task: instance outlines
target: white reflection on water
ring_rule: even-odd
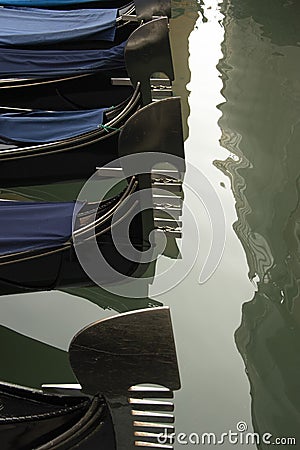
[[[226,216],[227,227],[224,254],[219,267],[207,283],[199,285],[197,281],[211,242],[210,224],[205,210],[188,189],[185,193],[185,203],[198,218],[200,229],[200,256],[195,266],[186,279],[170,293],[156,298],[160,301],[171,306],[182,379],[183,388],[176,396],[176,432],[207,432],[222,433],[230,429],[235,430],[236,423],[240,420],[244,420],[251,430],[251,419],[249,385],[244,369],[244,365],[235,345],[234,334],[240,323],[242,304],[253,297],[254,287],[248,278],[248,267],[244,251],[232,227],[237,218],[235,210],[235,201],[230,188],[230,181],[212,164],[215,159],[226,159],[230,153],[220,146],[221,131],[218,124],[221,113],[216,106],[225,101],[221,94],[222,82],[216,67],[222,57],[221,46],[224,36],[222,25],[222,17],[217,0],[205,0],[202,11],[207,19],[205,23],[199,18],[189,40],[191,80],[187,87],[190,92],[189,98],[190,116],[188,121],[189,129],[189,136],[186,142],[186,159],[204,172],[220,197]],[[194,244],[183,227],[182,258]],[[166,258],[160,258],[158,264],[168,266],[169,262]],[[176,31],[176,20],[179,30],[181,17],[177,17],[173,26]],[[227,449],[237,447],[230,444],[223,444],[222,448]],[[175,45],[174,58],[180,58]],[[189,184],[189,171],[184,181]],[[257,448],[250,444],[247,448]],[[210,448],[205,444],[201,448]]]

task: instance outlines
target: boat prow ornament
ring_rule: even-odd
[[[173,397],[173,391],[180,389],[180,381],[178,365],[169,309],[163,307],[136,311],[124,314],[98,322],[80,332],[72,341],[69,350],[71,365],[84,393],[93,395],[102,394],[108,403],[115,429],[117,450],[128,450],[137,446],[157,447],[159,443],[159,435],[165,432],[165,427],[170,435],[173,431],[173,403],[168,400],[157,400],[158,398],[169,399]]]

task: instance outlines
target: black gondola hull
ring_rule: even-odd
[[[73,247],[70,249],[62,252],[52,253],[50,251],[30,259],[22,261],[16,261],[12,263],[0,265],[0,294],[5,295],[38,291],[46,291],[71,287],[75,287],[94,286],[94,282],[85,271],[80,262]],[[123,282],[126,276],[128,280],[133,276],[139,275],[147,269],[147,265],[131,261],[121,255],[115,248],[110,237],[99,248],[105,261],[112,270],[112,272],[103,267],[98,267],[99,274],[98,279],[102,286]],[[87,258],[89,257],[89,249],[87,246],[86,250]]]
[[[99,235],[94,240],[83,238],[74,239],[69,245],[41,250],[36,250],[0,258],[0,295],[41,291],[46,291],[71,287],[77,287],[92,286],[96,283],[102,286],[121,283],[133,277],[141,276],[148,268],[149,264],[138,261],[131,261],[128,250],[128,245],[122,236],[126,234],[126,228],[121,223],[117,234],[113,237],[111,228],[106,232]],[[129,230],[129,240],[136,249],[142,251],[149,248],[148,236],[145,227],[145,212],[134,215]],[[121,206],[123,216],[130,207],[130,205],[135,203],[129,199],[125,207]],[[96,260],[97,256],[95,250],[101,254],[101,260]],[[95,267],[95,272],[91,273],[86,268]],[[115,239],[117,240],[117,249]]]
[[[97,167],[102,166],[118,158],[117,144],[118,138],[118,132],[102,141],[91,144],[84,145],[74,149],[66,150],[27,157],[4,160],[0,161],[0,181],[2,187],[34,185],[32,184],[45,184],[65,180],[86,180],[95,172]]]
[[[5,83],[0,90],[0,105],[20,108],[39,109],[57,110],[80,109],[89,109],[98,108],[100,103],[104,107],[113,105],[125,100],[132,91],[132,87],[128,86],[113,86],[111,82],[112,78],[120,78],[128,76],[125,70],[120,69],[103,72],[99,72],[62,77],[57,79],[39,80],[31,79],[25,80],[20,83],[19,81],[9,87],[4,88]]]
[[[0,383],[1,408],[0,413],[0,434],[2,450],[29,450],[43,448],[90,450],[97,448],[105,450],[115,450],[115,440],[112,422],[108,409],[104,400],[100,397],[91,398],[83,395],[76,396],[51,394],[36,390],[12,385],[4,383]]]
[[[90,83],[86,83],[82,86],[79,80],[73,80],[67,88],[59,91],[56,85],[45,88],[37,87],[44,95],[35,97],[24,95],[22,107],[28,107],[27,102],[36,98],[34,106],[38,109],[42,108],[42,102],[48,103],[49,110],[64,110],[70,106],[67,101],[71,102],[80,108],[87,109],[99,108],[99,103],[103,108],[115,106],[107,116],[107,120],[111,126],[106,129],[102,127],[92,133],[75,137],[64,141],[50,143],[46,145],[28,145],[27,147],[15,144],[0,144],[0,183],[2,187],[17,186],[24,186],[30,184],[46,184],[52,182],[67,180],[87,179],[94,173],[97,167],[102,166],[118,158],[118,139],[119,131],[129,117],[140,107],[141,101],[138,87],[134,92],[132,87],[112,87],[109,76],[93,76]],[[115,114],[115,119],[109,119],[109,114]],[[106,92],[106,87],[111,87]],[[10,107],[14,106],[12,101]]]

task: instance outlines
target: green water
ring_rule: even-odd
[[[83,326],[97,319],[122,311],[161,304],[170,305],[171,309],[183,386],[176,396],[176,427],[178,432],[191,433],[213,432],[218,436],[231,429],[236,432],[236,423],[243,421],[258,434],[269,433],[276,437],[295,437],[299,444],[286,448],[300,448],[300,327],[299,290],[300,268],[300,214],[299,210],[300,168],[300,51],[300,0],[225,0],[177,1],[173,0],[173,18],[170,25],[176,77],[175,93],[182,96],[182,103],[187,161],[204,173],[220,199],[226,219],[226,239],[222,260],[206,284],[198,284],[199,276],[209,249],[212,236],[210,222],[204,206],[188,187],[195,184],[192,172],[188,171],[185,180],[185,205],[183,223],[189,207],[198,223],[200,237],[198,258],[184,279],[172,289],[157,296],[158,275],[143,299],[135,300],[106,295],[100,288],[90,288],[76,291],[29,294],[2,298],[0,306],[1,329],[0,378],[8,381],[37,386],[42,382],[72,381],[65,351],[72,336]],[[177,273],[185,274],[185,262],[195,245],[194,238],[185,224],[181,246],[182,259],[176,262]],[[174,261],[161,256],[157,264],[157,273],[172,272]],[[267,444],[236,445],[225,442],[220,449],[269,448]],[[208,449],[213,445],[197,446]],[[188,448],[198,448],[189,443]]]

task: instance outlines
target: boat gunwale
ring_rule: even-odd
[[[0,150],[0,161],[5,161],[9,160],[33,157],[40,157],[55,153],[67,152],[72,150],[79,149],[84,146],[92,145],[120,132],[120,128],[115,127],[121,123],[121,128],[129,117],[127,116],[133,111],[134,113],[139,105],[141,97],[140,92],[140,84],[138,83],[132,95],[124,107],[118,115],[108,122],[97,129],[75,136],[63,140],[42,144],[30,145],[23,147],[18,147]],[[109,130],[109,128],[115,128],[114,130]],[[40,151],[44,149],[44,153]]]
[[[83,241],[76,242],[76,245],[80,245],[85,243],[92,238],[97,238],[111,229],[127,216],[124,215],[117,221],[104,229],[101,228],[103,224],[110,220],[110,219],[117,209],[123,206],[124,202],[128,200],[137,187],[136,177],[133,176],[129,182],[127,187],[119,199],[105,214],[105,220],[102,216],[98,219],[95,219],[91,224],[86,225],[72,233],[71,237],[68,240],[61,244],[48,249],[44,248],[37,248],[8,254],[0,255],[0,266],[16,263],[32,259],[43,257],[68,250],[74,246],[74,242],[73,235],[75,237],[86,234],[92,230],[92,236],[85,237]],[[19,259],[11,259],[17,257]],[[22,256],[27,255],[29,256]]]

